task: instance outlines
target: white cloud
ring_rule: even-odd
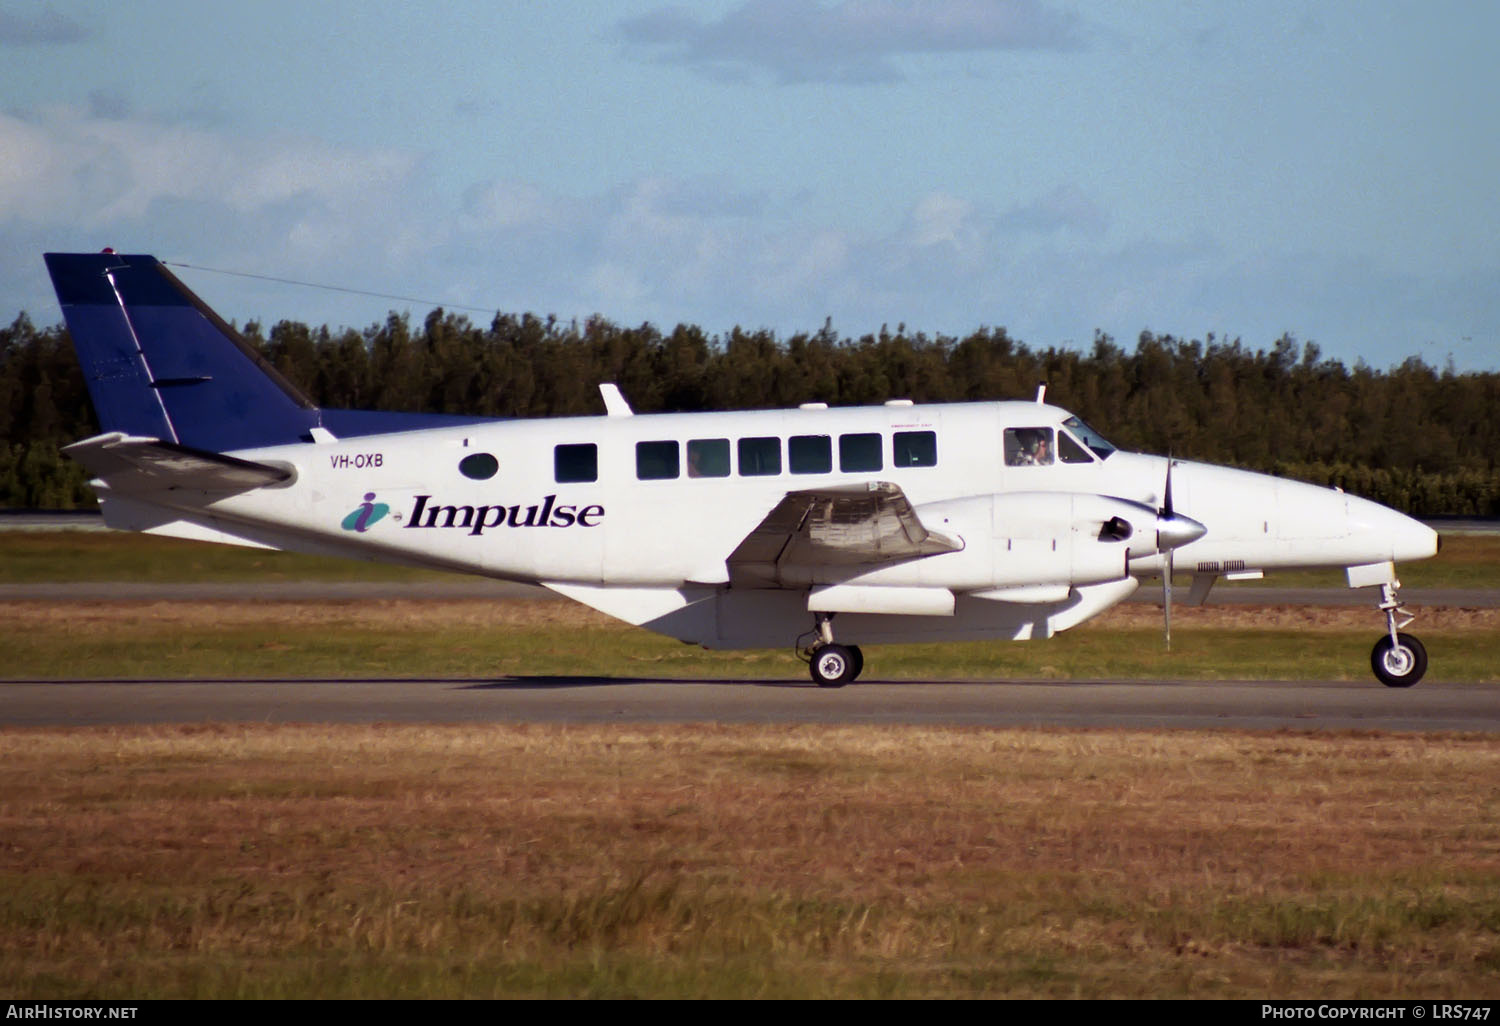
[[[554,214],[554,205],[536,185],[527,182],[495,181],[471,187],[464,198],[463,224],[470,231],[496,231],[541,223]]]
[[[732,183],[712,178],[681,179],[644,177],[604,194],[581,198],[558,195],[530,182],[490,182],[472,188],[443,248],[445,262],[461,280],[499,282],[521,308],[574,316],[597,312],[624,322],[692,320],[713,331],[737,323],[816,327],[831,313],[839,322],[861,323],[904,320],[956,331],[1003,321],[1023,285],[1037,286],[1029,261],[1061,238],[1070,245],[1089,240],[1104,216],[1079,189],[1068,185],[999,214],[945,190],[917,198],[904,218],[885,231],[861,233],[840,225],[809,223],[760,194],[737,191]],[[1066,306],[1068,298],[1046,299],[1028,294],[1019,297],[1027,305]],[[1042,295],[1052,297],[1061,289],[1043,281]]]
[[[105,226],[144,218],[157,204],[190,201],[224,204],[229,213],[248,215],[295,200],[332,209],[354,209],[369,202],[372,193],[388,193],[410,179],[416,161],[412,156],[392,150],[354,151],[307,139],[251,139],[143,119],[94,117],[69,108],[53,108],[29,118],[0,113],[0,218],[32,222],[68,220]]]
[[[421,267],[433,249],[431,234],[422,235],[422,164],[416,155],[388,148],[351,148],[311,139],[253,137],[137,116],[107,117],[69,107],[54,107],[26,114],[0,113],[0,231],[10,244],[0,255],[0,302],[45,316],[51,296],[39,258],[40,252],[112,246],[194,264],[391,292],[413,278],[411,267]],[[193,284],[212,302],[229,296],[236,304],[225,316],[363,321],[364,314],[328,314],[330,293],[272,287],[243,279],[214,278]],[[360,310],[347,303],[336,310]]]
[[[664,8],[621,21],[617,28],[626,43],[667,62],[681,64],[715,77],[740,76],[752,71],[768,71],[781,82],[827,81],[851,83],[891,82],[905,77],[892,59],[904,55],[1013,50],[1070,50],[1082,46],[1082,30],[1075,15],[1052,9],[1039,0],[847,0],[830,6],[798,0],[750,0],[713,22],[678,8]]]

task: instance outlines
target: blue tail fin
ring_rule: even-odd
[[[46,253],[45,258],[103,431],[150,437],[215,452],[291,443],[308,439],[312,428],[320,424],[320,410],[156,259],[148,255]]]

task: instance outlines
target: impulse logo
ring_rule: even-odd
[[[604,506],[596,504],[582,506],[557,504],[557,495],[547,495],[541,503],[527,506],[479,505],[429,505],[432,495],[417,495],[404,526],[411,529],[432,528],[461,528],[476,536],[490,528],[542,528],[596,527],[604,515]]]
[[[389,505],[382,503],[374,503],[375,493],[371,492],[364,495],[364,501],[344,518],[341,525],[344,530],[364,533],[370,526],[384,518],[389,512]]]

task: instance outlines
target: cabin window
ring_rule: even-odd
[[[730,473],[730,449],[728,439],[695,439],[687,442],[688,477],[727,477]]]
[[[643,480],[657,480],[678,478],[680,474],[680,464],[679,443],[673,441],[653,441],[637,442],[636,450],[637,478]]]
[[[597,446],[593,443],[561,444],[554,447],[554,478],[557,483],[593,482],[598,480],[597,459]]]
[[[473,453],[463,458],[459,464],[459,470],[465,477],[475,480],[487,480],[495,476],[498,470],[498,460],[490,453]]]
[[[1053,432],[1051,428],[1036,427],[1038,428],[1009,428],[1005,430],[1003,443],[1005,463],[1009,466],[1022,466],[1049,465],[1054,464]]]
[[[1057,436],[1058,446],[1058,455],[1061,461],[1066,464],[1082,464],[1094,462],[1092,458],[1084,447],[1072,438],[1068,433],[1060,431]]]
[[[877,433],[842,434],[839,439],[839,456],[840,470],[847,473],[879,471],[883,468],[882,455],[882,436]]]
[[[737,440],[739,476],[772,476],[781,474],[781,450],[780,439],[776,437],[750,437]]]
[[[812,435],[808,436],[792,436],[788,441],[788,455],[790,472],[794,474],[807,474],[830,473],[832,468],[831,447],[831,437],[826,435]]]
[[[903,467],[931,467],[936,465],[937,457],[935,431],[913,431],[911,432],[895,432],[893,438],[893,465],[898,468]]]

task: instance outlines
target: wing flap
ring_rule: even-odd
[[[793,566],[816,568],[874,566],[961,550],[962,542],[926,527],[899,486],[889,481],[788,492],[727,559],[732,580],[781,584],[786,569]]]
[[[160,440],[113,432],[86,439],[63,448],[62,452],[79,462],[114,491],[135,492],[175,489],[233,493],[285,482],[295,476],[291,468],[241,459]]]

